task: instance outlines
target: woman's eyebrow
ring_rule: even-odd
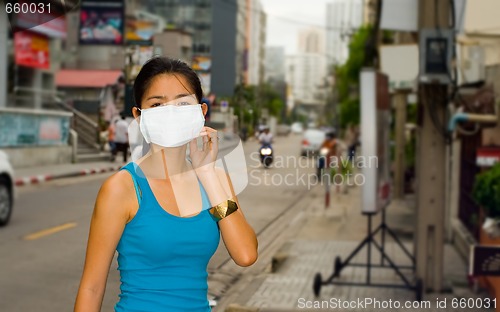
[[[164,99],[167,97],[165,96],[155,95],[150,97],[149,97],[145,100],[147,101],[153,99],[161,99],[159,100]]]
[[[179,94],[175,96],[175,99],[177,99],[188,96],[191,96],[191,94],[186,94],[188,93],[184,94]]]

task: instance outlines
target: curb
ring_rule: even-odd
[[[19,178],[15,180],[15,186],[23,186],[35,184],[39,184],[56,179],[73,177],[89,175],[110,172],[119,170],[123,166],[109,166],[111,167],[97,168],[85,169],[62,174],[52,175],[50,174],[31,176]]]
[[[19,187],[28,185],[39,184],[56,179],[74,177],[102,173],[110,172],[119,170],[123,166],[112,166],[108,167],[100,168],[85,169],[56,175],[46,174],[31,176],[24,177],[15,179],[15,185]],[[219,149],[219,151],[228,149],[237,146],[237,144],[232,144]]]

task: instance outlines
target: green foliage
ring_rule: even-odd
[[[358,98],[347,98],[346,100],[341,102],[340,106],[341,124],[341,128],[346,128],[351,124],[359,124],[360,120],[360,104]]]
[[[486,171],[476,176],[472,192],[472,196],[475,201],[479,205],[484,209],[487,216],[493,218],[500,218],[500,163],[496,163],[493,167]]]
[[[365,46],[371,33],[371,26],[363,26],[354,35],[349,46],[349,57],[345,64],[336,68],[336,85],[340,107],[340,113],[341,127],[344,128],[349,124],[359,124],[360,103],[359,100],[359,74],[366,63],[366,51]]]
[[[235,113],[240,118],[240,110],[243,106],[243,121],[248,124],[253,122],[256,123],[261,115],[263,108],[267,109],[270,115],[278,117],[278,121],[281,122],[281,112],[284,107],[284,103],[275,89],[270,84],[264,84],[259,86],[249,85],[240,85],[242,84],[236,86],[234,96],[230,102],[234,103]]]
[[[416,123],[417,121],[418,108],[417,110],[418,105],[415,103],[416,104],[411,104],[407,105],[407,122],[410,123]]]

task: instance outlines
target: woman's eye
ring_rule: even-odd
[[[188,102],[180,102],[176,105],[190,105],[190,103]]]
[[[154,103],[154,104],[150,106],[152,107],[157,107],[161,105],[160,103]]]

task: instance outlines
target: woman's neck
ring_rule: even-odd
[[[152,143],[150,150],[141,162],[141,167],[145,167],[147,176],[152,176],[161,178],[172,177],[190,170],[186,159],[186,154],[187,144],[177,147],[163,147]]]

